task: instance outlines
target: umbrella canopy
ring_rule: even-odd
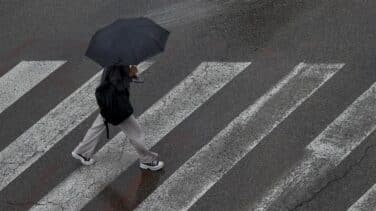
[[[163,51],[165,47],[169,34],[169,31],[163,28],[150,19],[143,17],[136,18],[118,19],[111,24],[98,30],[91,39],[85,55],[104,67],[115,64],[130,65],[136,65],[148,58],[153,56]]]

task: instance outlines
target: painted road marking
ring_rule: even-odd
[[[145,131],[147,148],[150,148],[161,140],[166,135],[189,116],[212,96],[246,68],[251,64],[249,62],[243,63],[205,62],[198,66],[196,70],[187,77],[141,115],[138,119],[139,123]],[[75,171],[30,209],[33,210],[52,210],[61,208],[71,210],[80,210],[92,199],[111,182],[137,160],[137,156],[129,142],[125,140],[124,132],[120,132],[101,149],[95,155],[97,162],[94,166],[83,166]]]
[[[252,210],[265,210],[271,207],[277,207],[280,199],[288,194],[294,200],[298,201],[307,193],[309,188],[313,186],[318,179],[324,177],[331,170],[337,166],[358,146],[376,129],[376,82],[372,86],[357,99],[318,136],[306,147],[306,152],[302,160],[286,175],[279,180],[276,184],[272,186],[255,206]]]
[[[15,102],[34,87],[44,79],[48,77],[52,73],[65,63],[67,61],[22,61],[5,74],[0,78],[0,113],[1,113]]]
[[[102,70],[88,81],[68,97],[65,99],[36,123],[0,152],[0,191],[4,188],[18,176],[35,162],[64,137],[93,113],[98,109],[94,93],[95,89],[99,82],[102,72]],[[140,64],[140,73],[147,69],[152,64],[150,61],[146,63]]]
[[[374,184],[370,189],[353,204],[348,210],[349,211],[372,211],[376,210],[376,184]]]
[[[219,133],[205,146],[200,150],[186,162],[169,178],[146,199],[139,206],[136,210],[187,210],[217,182],[240,160],[256,146],[260,143],[262,139],[266,136],[307,99],[322,85],[336,73],[343,65],[341,64],[312,64],[299,63],[291,73],[284,78],[275,86],[251,105],[237,117],[224,129]],[[247,135],[247,131],[252,131],[251,136]]]

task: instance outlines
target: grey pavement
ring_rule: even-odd
[[[158,152],[167,166],[158,172],[141,171],[135,163],[102,190],[81,210],[133,210],[160,186],[190,158],[246,108],[253,103],[301,62],[312,63],[345,63],[344,67],[340,70],[282,122],[202,196],[189,210],[246,210],[259,200],[263,193],[303,158],[306,146],[376,81],[376,26],[375,22],[376,2],[368,0],[268,0],[248,1],[244,0],[210,1],[143,0],[133,1],[110,0],[106,1],[58,1],[42,0],[34,1],[0,0],[0,78],[22,60],[67,60],[65,64],[47,77],[0,114],[0,151],[4,149],[48,112],[71,94],[100,70],[99,66],[83,56],[89,40],[96,29],[107,24],[120,17],[146,16],[156,19],[172,32],[165,52],[155,58],[155,63],[143,75],[145,83],[132,85],[132,96],[136,116],[140,115],[192,72],[203,61],[235,62],[253,62],[250,66],[231,81],[156,144],[152,149]],[[345,160],[317,182],[312,190],[303,193],[299,199],[283,200],[281,210],[345,210],[358,200],[376,181],[375,133],[371,133]],[[0,192],[0,210],[28,210],[73,172],[82,166],[69,154],[83,137],[99,111],[94,112]],[[111,126],[110,132],[113,136],[121,130]],[[105,133],[102,140],[98,146],[98,150],[106,144]],[[244,134],[251,137],[253,130]]]

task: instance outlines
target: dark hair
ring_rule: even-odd
[[[129,88],[129,83],[131,82],[131,78],[130,78],[128,73],[130,68],[129,65],[113,65],[106,67],[104,71],[108,71],[108,78],[111,83],[115,85],[115,87],[119,90],[123,90]]]

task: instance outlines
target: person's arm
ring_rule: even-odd
[[[132,78],[137,78],[138,76],[137,75],[138,71],[137,66],[133,65],[131,65],[129,71],[129,76]]]
[[[141,83],[142,83],[145,81],[137,75],[138,71],[138,69],[136,65],[130,65],[129,74],[129,76],[132,80],[132,82]]]

